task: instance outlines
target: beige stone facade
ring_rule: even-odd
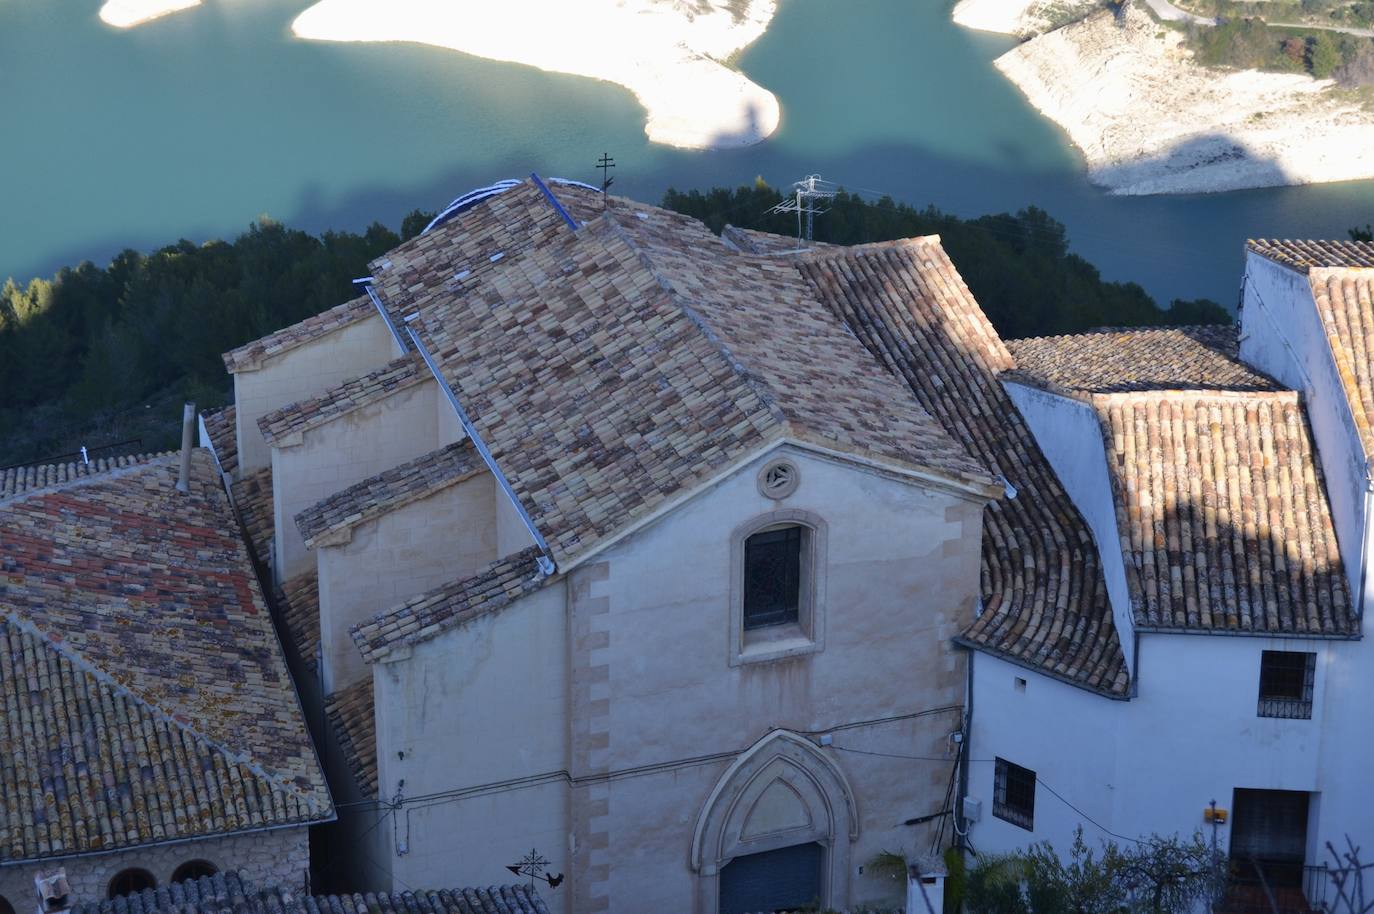
[[[536,846],[569,880],[544,896],[555,911],[624,911],[620,898],[659,911],[715,911],[720,870],[735,856],[815,841],[826,849],[825,903],[835,906],[898,901],[904,887],[860,872],[873,855],[888,849],[917,857],[930,851],[933,826],[901,824],[939,811],[956,762],[951,734],[960,728],[966,659],[950,640],[975,612],[982,501],[961,493],[787,445],[753,459],[533,595],[388,657],[375,668],[381,794],[419,797],[390,850],[394,878],[412,885],[432,881],[447,871],[462,881],[483,882]],[[782,510],[826,526],[823,586],[815,595],[818,649],[785,654],[731,651],[732,531]],[[779,503],[759,494],[759,468],[781,452],[801,470],[798,490]]]
[[[111,879],[126,869],[141,869],[151,874],[159,886],[171,881],[178,868],[188,863],[202,861],[221,871],[238,870],[253,883],[307,889],[310,868],[308,831],[307,827],[289,827],[215,838],[150,845],[108,854],[93,854],[41,862],[0,866],[0,897],[9,902],[17,914],[32,914],[37,909],[33,881],[35,876],[63,868],[73,891],[73,903],[97,902],[106,898]]]

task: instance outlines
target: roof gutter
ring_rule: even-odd
[[[407,342],[398,331],[374,289],[372,285],[373,276],[352,280],[355,285],[362,284],[375,308],[383,320],[402,355],[408,350]]]
[[[516,511],[526,529],[541,552],[537,562],[545,577],[551,575],[557,570],[549,546],[520,501],[449,384],[444,378],[432,356],[412,327],[407,326],[406,330],[414,346],[431,372],[481,458]]]
[[[167,846],[222,839],[294,828],[307,829],[312,826],[328,824],[338,820],[337,811],[331,809],[330,816],[298,822],[211,833],[200,835],[138,843],[122,846],[50,856],[0,860],[0,869],[18,866],[33,866],[79,858],[126,853],[134,853],[146,848]]]

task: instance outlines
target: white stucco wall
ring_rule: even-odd
[[[432,641],[417,645],[408,657],[375,667],[379,780],[382,795],[412,797],[451,794],[403,808],[396,814],[399,830],[391,863],[398,885],[491,885],[510,881],[505,865],[515,863],[534,846],[564,870],[568,856],[567,709],[568,663],[564,584],[558,582],[505,609],[479,618]],[[542,892],[555,911],[566,892]]]
[[[848,895],[832,900],[841,907],[864,901],[901,903],[904,883],[858,872],[880,850],[925,851],[934,825],[906,826],[902,822],[939,811],[956,759],[950,735],[960,724],[966,658],[949,640],[971,617],[976,600],[983,502],[789,448],[803,480],[797,492],[780,504],[759,494],[755,479],[766,458],[754,460],[532,597],[436,637],[376,669],[382,794],[391,796],[402,779],[404,796],[446,796],[402,811],[405,854],[393,849],[396,878],[414,886],[441,880],[483,884],[502,879],[505,865],[536,846],[570,882],[544,894],[555,911],[646,909],[688,911],[700,878],[688,863],[693,827],[720,773],[742,752],[775,728],[832,736],[828,754],[849,780],[857,797],[859,839],[850,847],[846,833]],[[748,522],[779,509],[799,509],[824,519],[827,531],[822,651],[779,660],[732,665],[730,648],[731,533]]]
[[[1308,276],[1280,266],[1251,252],[1247,252],[1243,305],[1241,312],[1240,358],[1289,387],[1301,392],[1321,459],[1337,534],[1352,595],[1360,592],[1361,556],[1366,549],[1363,521],[1366,459],[1313,298]]]
[[[60,867],[65,869],[75,902],[96,902],[106,899],[109,881],[124,869],[137,868],[149,871],[160,886],[169,883],[176,869],[184,863],[201,860],[209,862],[220,870],[241,869],[250,880],[261,885],[282,885],[299,891],[307,886],[309,869],[308,828],[299,826],[267,831],[142,847],[105,854],[98,854],[37,863],[0,866],[0,895],[14,907],[16,914],[33,914],[37,909],[33,878],[48,874]]]
[[[451,410],[438,394],[433,379],[403,389],[305,432],[297,443],[272,448],[274,503],[274,571],[283,582],[309,569],[315,561],[304,546],[294,518],[302,510],[352,484],[459,439],[447,436],[462,430],[450,420]]]
[[[1356,703],[1348,691],[1343,702],[1334,701],[1333,689],[1347,689],[1346,668],[1361,663],[1362,643],[1233,636],[1142,634],[1141,638],[1139,696],[1128,703],[1101,698],[979,653],[975,658],[970,795],[983,801],[982,821],[972,826],[971,839],[978,851],[1004,852],[1046,839],[1066,851],[1080,823],[1090,844],[1108,837],[1097,825],[1131,838],[1151,834],[1212,835],[1202,816],[1211,799],[1229,811],[1235,788],[1294,790],[1320,794],[1320,813],[1309,836],[1309,863],[1321,862],[1323,841],[1374,834],[1374,807],[1365,800],[1367,785],[1348,758],[1363,756],[1369,733],[1332,718],[1333,709]],[[1260,717],[1257,712],[1260,659],[1264,649],[1317,653],[1312,719],[1294,720]],[[992,816],[994,759],[999,756],[1038,773],[1034,833]],[[1229,823],[1217,830],[1220,849],[1229,847]],[[1028,680],[1024,690],[1016,688],[1016,677]]]
[[[266,358],[258,368],[241,368],[234,375],[234,385],[240,477],[270,465],[271,453],[256,423],[259,418],[282,407],[317,395],[345,381],[381,367],[401,354],[380,315],[373,315],[283,353]]]
[[[497,498],[503,498],[491,474],[484,472],[354,527],[348,542],[317,547],[322,666],[325,693],[332,693],[370,674],[349,633],[350,626],[443,584],[478,571],[497,558]]]
[[[1027,423],[1065,490],[1083,515],[1096,542],[1117,632],[1122,645],[1128,670],[1134,675],[1136,659],[1133,652],[1134,624],[1125,575],[1115,503],[1108,475],[1104,441],[1098,416],[1089,404],[1017,383],[1004,382],[1003,386]]]

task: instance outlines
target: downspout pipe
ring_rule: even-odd
[[[1370,540],[1371,528],[1371,510],[1374,506],[1374,458],[1366,458],[1363,500],[1361,552],[1357,617],[1362,629],[1362,625],[1368,599],[1369,579],[1368,574],[1371,551],[1374,547]]]

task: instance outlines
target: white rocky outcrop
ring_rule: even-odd
[[[201,0],[107,0],[100,9],[99,14],[100,19],[107,24],[119,28],[130,28],[200,4]]]
[[[1220,70],[1197,65],[1178,32],[1165,28],[1129,4],[1120,17],[1106,10],[1024,43],[996,60],[996,66],[1022,90],[1036,108],[1061,126],[1085,156],[1090,180],[1116,194],[1212,192],[1254,187],[1374,178],[1374,114],[1332,91],[1333,83],[1298,74]]]
[[[978,30],[1013,35],[1023,39],[1044,33],[1063,21],[1083,15],[1102,5],[1101,0],[959,0],[952,13],[953,21],[961,26]]]
[[[292,31],[301,38],[336,41],[406,41],[434,45],[490,59],[525,64],[549,71],[599,78],[627,87],[648,110],[646,133],[651,141],[687,148],[715,148],[751,145],[770,135],[779,124],[780,110],[776,97],[722,62],[761,36],[775,14],[776,0],[712,0],[679,4],[665,0],[479,0],[321,0],[294,20]]]

